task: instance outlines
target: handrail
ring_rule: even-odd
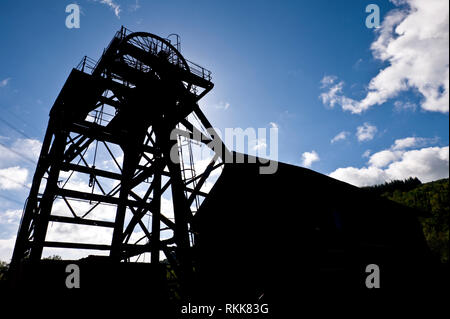
[[[203,67],[191,61],[186,59],[187,64],[188,63],[191,73],[201,77],[206,80],[211,81],[211,71],[210,71]]]
[[[211,75],[212,73],[211,71],[203,67],[198,64],[186,59],[191,72],[192,73],[203,78],[208,81],[211,81],[212,77]],[[135,32],[130,30],[123,26],[116,34],[116,38],[122,39]],[[173,64],[180,66],[180,61],[174,57],[170,57],[169,61]],[[163,49],[162,45],[158,43],[154,43],[157,45],[153,48],[157,52],[158,48]],[[177,34],[177,41],[176,45],[178,50],[180,46],[179,36]],[[169,38],[172,34],[165,39],[171,42]]]
[[[93,69],[94,70],[97,63],[97,61],[87,56],[84,56],[75,68],[80,71],[87,73],[92,74]]]
[[[85,55],[80,62],[76,67],[76,69],[91,75],[98,65],[104,55],[109,49],[114,41],[117,39],[122,40],[134,32],[122,26],[120,30],[116,32],[114,37],[103,52],[102,56],[99,60],[95,60]],[[193,62],[186,59],[190,72],[195,75],[201,77],[201,78],[210,82],[212,80],[211,71]],[[165,49],[163,43],[159,41],[152,41],[151,45],[148,49],[154,54],[155,54]],[[177,55],[170,55],[168,58],[169,62],[183,69],[183,65]],[[142,45],[144,44],[136,40],[134,42],[135,45]],[[179,46],[179,42],[177,40],[177,46]]]

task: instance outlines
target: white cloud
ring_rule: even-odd
[[[410,137],[406,138],[400,139],[395,140],[394,144],[393,149],[403,149],[413,147],[417,145],[417,138],[415,137]]]
[[[276,129],[280,128],[279,127],[279,125],[277,123],[273,122],[269,122],[270,127]]]
[[[23,184],[25,184],[28,176],[28,170],[24,168],[17,166],[7,168],[3,169],[0,169],[0,190],[8,190],[19,189],[23,187]]]
[[[341,131],[343,132],[338,133],[336,136],[331,139],[331,143],[333,143],[344,140],[348,137],[350,133],[346,131]]]
[[[112,229],[103,227],[98,227],[82,225],[79,225],[64,223],[51,222],[45,239],[49,241],[64,242],[91,243],[96,244],[110,244],[112,239]]]
[[[325,89],[326,87],[329,91],[321,93],[319,97],[323,104],[327,105],[332,108],[336,105],[341,105],[342,109],[351,111],[353,113],[361,113],[359,112],[354,112],[358,107],[358,102],[355,100],[347,97],[343,95],[342,90],[344,85],[344,81],[336,82],[338,77],[332,76],[325,76],[321,81],[321,88]]]
[[[211,161],[213,157],[214,156],[208,156],[204,158],[195,158],[194,156],[194,167],[197,175],[198,175],[204,172]],[[221,168],[216,168],[210,173],[210,177],[220,175],[220,174],[222,170]],[[214,164],[217,165],[218,161]]]
[[[22,210],[12,210],[10,209],[5,212],[0,212],[0,225],[13,224],[17,224],[17,226],[19,222],[22,214]]]
[[[386,173],[381,169],[374,167],[365,167],[361,168],[349,167],[339,168],[333,172],[329,174],[330,177],[352,184],[359,187],[373,185],[382,183],[388,179]]]
[[[332,177],[349,183],[358,186],[366,186],[383,183],[387,181],[398,179],[402,180],[411,177],[418,177],[422,182],[426,182],[449,177],[449,147],[427,147],[411,150],[407,150],[407,148],[420,145],[424,142],[417,143],[418,140],[433,141],[433,139],[406,138],[396,140],[394,144],[388,149],[380,151],[371,155],[367,163],[366,167],[359,168],[351,167],[339,168],[329,174]]]
[[[368,158],[370,155],[371,154],[371,150],[366,150],[362,155],[363,158]]]
[[[357,137],[360,142],[369,141],[373,139],[377,131],[377,130],[376,126],[374,126],[366,122],[362,126],[358,126],[357,129],[356,135]]]
[[[161,214],[168,218],[172,220],[174,219],[174,212],[173,203],[171,199],[166,199],[165,197],[161,197]]]
[[[399,101],[395,101],[397,102],[394,102],[394,109],[399,112],[401,111],[405,111],[409,110],[414,112],[417,108],[417,106],[415,103]]]
[[[33,161],[37,162],[40,152],[42,146],[41,142],[35,139],[16,139],[11,145],[10,143],[9,149],[5,149],[4,147],[0,146],[0,167],[7,167],[11,165],[15,165],[26,158]],[[22,154],[23,158],[17,154]]]
[[[397,160],[402,157],[402,152],[397,151],[397,152],[389,150],[382,150],[382,151],[375,153],[374,154],[370,156],[368,163],[372,166],[380,168],[384,167],[392,162],[396,161]]]
[[[430,138],[410,137],[406,137],[408,138],[399,139],[395,140],[394,144],[391,148],[395,150],[400,150],[408,148],[412,148],[426,145],[427,144],[433,144],[437,142],[439,138]]]
[[[8,85],[8,84],[11,79],[12,78],[6,78],[0,81],[0,87],[4,87]]]
[[[391,1],[403,7],[388,12],[380,28],[376,29],[377,37],[370,47],[375,58],[389,65],[372,78],[368,86],[368,91],[365,97],[359,101],[346,97],[342,93],[343,82],[337,82],[337,77],[330,77],[322,79],[322,87],[328,87],[329,91],[320,95],[322,102],[332,107],[336,104],[341,105],[342,109],[359,114],[375,105],[380,105],[395,97],[402,91],[413,90],[419,92],[423,98],[420,105],[424,110],[448,113],[449,107],[449,5],[447,0],[407,0],[403,1]],[[406,108],[413,109],[413,104],[397,102],[396,109]]]
[[[265,150],[267,147],[267,143],[265,138],[259,138],[254,141],[254,144],[252,148],[254,150]]]
[[[423,147],[428,144],[428,145],[433,144],[437,142],[437,138],[406,137],[408,138],[396,139],[390,149],[383,150],[373,154],[370,157],[368,163],[372,166],[380,168],[384,167],[391,163],[395,162],[403,157],[407,149],[414,148]]]
[[[15,244],[15,237],[16,239],[15,235],[14,237],[6,239],[0,239],[0,260],[3,261],[9,262],[12,256],[13,249]]]
[[[230,103],[226,102],[220,102],[214,106],[216,107],[214,108],[226,110],[230,107]]]
[[[323,104],[327,104],[328,105],[332,108],[337,104],[342,104],[342,94],[341,96],[343,85],[344,85],[343,81],[340,82],[335,84],[333,79],[332,79],[325,77],[321,81],[323,89],[325,87],[329,87],[328,91],[323,93],[319,96],[322,101]]]
[[[450,176],[449,175],[449,146],[445,147],[431,147],[408,151],[403,154],[401,160],[394,162],[386,169],[386,173],[393,179],[402,179],[413,176],[417,177],[423,182],[427,182]]]
[[[358,69],[358,68],[363,61],[362,57],[361,59],[360,57],[355,63],[353,66],[354,69]]]
[[[129,10],[130,12],[134,12],[138,10],[141,6],[140,5],[139,0],[137,0],[134,2],[136,3],[129,6]]]
[[[302,155],[302,165],[309,168],[313,163],[318,161],[320,160],[319,156],[316,151],[312,150],[314,151],[308,152],[304,152]]]
[[[114,12],[115,15],[119,18],[120,18],[120,11],[121,13],[120,5],[119,5],[112,0],[96,0],[96,1],[106,5],[110,7]]]
[[[333,75],[327,75],[323,77],[321,81],[322,86],[321,86],[322,88],[332,86],[330,85],[334,84],[337,79],[337,77]]]
[[[12,149],[13,149],[17,152],[22,154],[26,154],[29,158],[36,160],[38,159],[42,145],[42,144],[39,140],[33,139],[17,139],[12,145]]]

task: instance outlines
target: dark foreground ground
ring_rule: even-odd
[[[275,174],[265,175],[259,173],[260,164],[226,164],[222,174],[197,214],[194,224],[198,245],[194,251],[196,272],[189,298],[183,297],[176,282],[168,273],[165,265],[157,268],[147,264],[126,264],[114,265],[103,259],[86,259],[82,261],[45,261],[38,267],[24,269],[21,289],[10,289],[5,283],[1,289],[5,304],[23,312],[36,313],[58,308],[76,313],[142,313],[155,318],[300,318],[312,311],[319,317],[327,313],[354,312],[362,317],[369,313],[396,309],[404,314],[421,308],[431,312],[442,309],[441,299],[448,296],[448,270],[430,253],[417,218],[418,211],[368,193],[369,192],[306,169],[280,163]],[[82,271],[81,288],[68,290],[65,285],[67,263],[77,263]],[[373,263],[379,267],[380,288],[368,289],[366,267]],[[214,314],[182,314],[182,310],[208,305],[216,307]],[[257,310],[258,314],[243,313]]]

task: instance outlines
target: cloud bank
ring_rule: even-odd
[[[376,105],[382,105],[402,92],[411,90],[420,93],[422,98],[420,106],[423,110],[444,113],[449,113],[449,3],[445,0],[407,0],[397,1],[391,0],[400,7],[388,12],[379,28],[375,31],[377,36],[370,48],[375,58],[388,65],[370,80],[366,96],[361,100],[356,100],[345,96],[342,91],[345,81],[340,81],[334,76],[326,76],[321,80],[322,88],[327,90],[319,96],[323,103],[331,107],[339,104],[344,111],[359,114]],[[396,108],[402,107],[413,108],[412,104],[398,102]]]
[[[351,167],[339,168],[328,175],[332,177],[347,182],[356,186],[368,186],[382,183],[392,180],[402,180],[411,177],[417,177],[423,182],[428,182],[443,178],[448,178],[449,174],[449,146],[441,147],[431,146],[413,149],[409,148],[419,147],[428,144],[434,143],[436,139],[428,139],[413,137],[409,137],[396,140],[393,145],[389,148],[370,155],[366,166],[361,168]]]

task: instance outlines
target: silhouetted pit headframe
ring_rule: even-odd
[[[22,262],[40,263],[44,248],[79,249],[107,252],[112,262],[128,261],[143,254],[151,254],[151,263],[159,264],[160,253],[164,253],[176,272],[183,288],[190,285],[193,267],[191,248],[196,242],[190,224],[201,199],[208,195],[201,188],[213,170],[218,168],[223,164],[222,155],[226,148],[199,107],[198,101],[213,88],[211,72],[185,58],[171,41],[147,32],[131,32],[123,27],[114,36],[98,61],[85,57],[70,73],[50,112],[50,117],[39,160],[17,238],[11,268],[17,270]],[[46,240],[49,223],[108,228],[112,230],[111,244],[84,242],[78,238],[70,242]],[[190,142],[195,141],[204,146],[213,140],[222,147],[222,153],[216,152],[204,173],[196,174],[192,156],[182,157],[185,151],[192,155]],[[98,204],[114,206],[114,217],[107,220],[91,217]],[[103,146],[103,154],[115,164],[101,168],[96,160],[98,145]],[[161,209],[162,196],[169,191],[173,208],[169,215]],[[91,188],[89,192],[79,187],[70,187],[70,180],[74,173]],[[55,213],[53,203],[58,200],[69,208],[64,217]],[[95,203],[87,212],[80,206],[70,205],[71,201]],[[123,163],[118,163],[112,147],[122,155]],[[138,231],[144,234],[140,239],[132,237]],[[67,176],[61,181],[61,172],[68,172]]]

